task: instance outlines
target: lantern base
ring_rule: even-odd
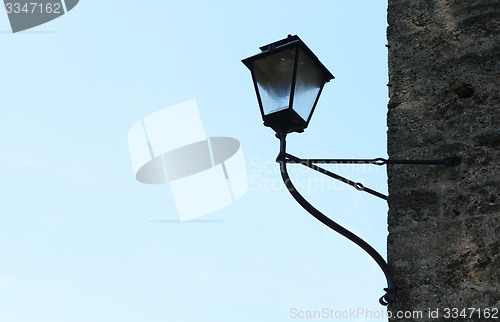
[[[265,126],[270,127],[277,133],[287,133],[296,132],[300,133],[304,131],[308,124],[295,111],[291,109],[286,109],[277,112],[266,115],[263,118]]]

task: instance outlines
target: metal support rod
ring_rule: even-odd
[[[301,164],[330,177],[350,185],[360,191],[363,191],[385,200],[389,200],[387,196],[381,193],[369,188],[358,182],[355,182],[327,170],[323,168],[317,166],[307,160],[300,159],[290,154],[286,153],[284,155],[286,163],[296,163]]]
[[[293,156],[289,154],[285,154],[285,157],[290,158],[286,163],[300,163],[313,164],[317,163],[334,164],[370,164],[382,166],[388,164],[401,164],[424,165],[439,165],[456,166],[460,164],[462,160],[458,157],[453,157],[436,160],[413,160],[391,159],[378,158],[372,159],[302,159],[292,158]]]
[[[453,157],[437,160],[409,160],[387,159],[380,158],[372,159],[301,159],[285,152],[281,152],[279,156],[281,158],[287,163],[294,163],[301,164],[321,173],[352,186],[358,190],[366,192],[385,200],[389,200],[387,196],[369,188],[358,182],[355,182],[317,166],[316,163],[333,164],[371,164],[375,165],[396,164],[430,165],[439,165],[456,166],[461,163],[461,158],[457,157]]]
[[[384,273],[387,280],[388,287],[384,289],[387,293],[378,300],[383,305],[388,305],[395,300],[395,291],[393,278],[389,266],[382,256],[372,247],[358,236],[338,224],[322,213],[313,206],[297,191],[290,178],[287,170],[286,151],[286,133],[282,133],[278,135],[280,142],[280,153],[278,156],[277,160],[280,165],[281,174],[284,182],[289,192],[301,206],[313,216],[327,226],[356,244],[368,253],[377,263]]]

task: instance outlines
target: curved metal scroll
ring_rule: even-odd
[[[313,216],[327,226],[356,244],[368,253],[373,258],[383,271],[387,280],[388,287],[383,290],[387,293],[378,300],[382,305],[387,306],[395,300],[394,281],[389,267],[387,263],[379,253],[372,247],[358,236],[341,226],[322,213],[309,203],[297,190],[291,181],[287,170],[287,166],[285,157],[286,153],[286,135],[280,135],[280,153],[278,156],[277,161],[280,165],[281,174],[284,182],[289,192],[300,205]]]

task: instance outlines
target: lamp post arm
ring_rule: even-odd
[[[278,159],[288,163],[300,164],[347,184],[350,185],[360,191],[364,191],[382,199],[388,200],[388,196],[369,188],[358,182],[355,182],[318,166],[315,164],[371,164],[380,166],[390,164],[433,165],[458,166],[461,162],[461,158],[457,157],[452,157],[435,160],[419,160],[397,159],[386,159],[382,158],[370,159],[302,159],[292,155],[283,150],[279,154]]]
[[[281,174],[286,187],[295,200],[307,211],[318,220],[333,230],[355,243],[372,257],[382,270],[386,278],[388,286],[385,288],[386,294],[379,299],[379,302],[383,305],[390,305],[395,299],[394,281],[389,267],[387,263],[379,253],[372,247],[358,236],[341,226],[318,210],[307,201],[297,190],[291,181],[287,169],[287,165],[285,160],[286,148],[286,135],[280,135],[280,153],[277,160],[280,165]]]
[[[419,159],[415,160],[407,159],[386,159],[382,158],[368,159],[299,159],[291,155],[286,153],[285,155],[288,163],[302,163],[307,165],[312,164],[318,163],[331,164],[368,164],[382,166],[382,165],[395,164],[420,165],[435,165],[458,166],[463,160],[459,157],[450,157],[442,159],[432,160],[423,160]]]

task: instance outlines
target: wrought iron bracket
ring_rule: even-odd
[[[362,239],[350,231],[341,226],[314,207],[297,191],[288,174],[287,167],[287,163],[294,163],[301,164],[321,173],[352,186],[358,190],[366,192],[381,198],[387,201],[387,196],[364,186],[361,183],[352,181],[346,178],[320,167],[315,164],[371,164],[375,165],[398,164],[421,165],[435,165],[456,166],[460,164],[462,160],[458,157],[453,157],[437,160],[403,160],[378,158],[374,159],[301,159],[286,152],[286,134],[281,134],[276,136],[280,139],[280,152],[276,160],[280,165],[281,174],[286,187],[297,202],[314,217],[327,226],[356,244],[372,257],[382,270],[387,280],[387,288],[384,288],[385,294],[379,300],[380,304],[386,306],[395,301],[396,297],[393,276],[388,264],[382,256],[372,247]]]
[[[383,288],[386,293],[379,299],[380,304],[386,306],[393,302],[396,297],[393,277],[390,268],[385,260],[375,249],[362,239],[350,231],[341,226],[318,210],[303,197],[294,186],[288,174],[287,167],[288,160],[304,161],[286,153],[286,135],[280,136],[280,152],[276,160],[280,165],[281,175],[286,187],[290,193],[299,204],[314,217],[327,226],[356,244],[372,257],[382,270],[387,280],[387,288]],[[313,169],[337,179],[352,185],[356,183],[332,173],[311,163],[305,162],[295,162],[309,166]]]

